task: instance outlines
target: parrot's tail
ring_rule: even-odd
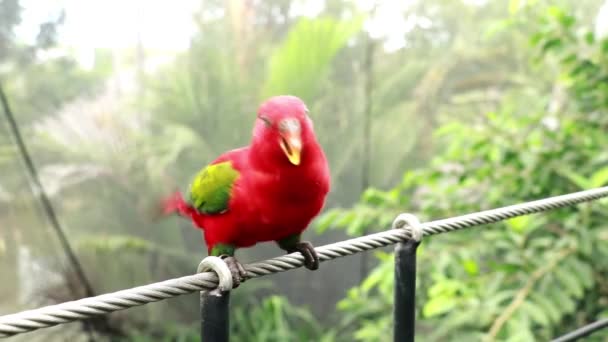
[[[174,193],[161,201],[161,210],[162,216],[170,215],[175,213],[183,215],[187,214],[188,210],[188,205],[184,200],[180,192],[178,190]]]
[[[197,211],[187,203],[182,196],[181,192],[177,191],[172,194],[162,199],[156,203],[154,211],[152,215],[152,221],[157,221],[170,215],[176,214],[187,218],[191,219],[196,215]]]
[[[188,215],[188,206],[182,197],[180,192],[178,190],[172,194],[162,199],[157,201],[150,209],[150,216],[152,221],[157,221],[168,216],[173,214],[184,215]]]

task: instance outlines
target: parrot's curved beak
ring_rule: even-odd
[[[287,157],[290,162],[294,165],[299,165],[301,161],[301,155],[302,145],[301,136],[299,131],[292,131],[290,132],[286,132],[283,134],[281,134],[280,144],[281,148]]]

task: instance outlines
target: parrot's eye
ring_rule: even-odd
[[[272,123],[270,119],[264,116],[259,116],[258,118],[263,121],[266,125],[267,127],[271,127],[272,125]]]

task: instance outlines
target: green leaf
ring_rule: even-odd
[[[565,65],[568,65],[576,61],[577,61],[578,55],[577,57],[576,53],[571,53],[566,55],[560,59],[560,62]]]
[[[550,320],[548,316],[540,306],[535,303],[530,301],[527,301],[522,304],[522,311],[532,318],[532,320],[542,326],[550,326]]]
[[[514,25],[514,20],[508,19],[504,19],[506,20],[500,20],[494,23],[491,23],[487,29],[485,31],[483,35],[484,38],[487,39],[494,37],[496,34],[501,33],[506,31]]]
[[[506,224],[514,231],[518,233],[521,233],[530,228],[530,224],[532,220],[531,216],[519,216],[505,221]]]
[[[554,50],[562,46],[563,41],[559,38],[553,38],[546,40],[543,44],[542,43],[540,48],[542,52],[546,52],[552,50]]]
[[[448,279],[443,279],[435,283],[428,291],[429,297],[435,297],[445,295],[453,296],[462,286],[462,283],[456,280]]]
[[[579,280],[583,287],[588,289],[592,287],[594,283],[593,271],[590,265],[583,261],[577,258],[569,258],[565,261],[565,265],[569,268],[569,272],[577,276]]]
[[[354,218],[348,225],[346,231],[349,235],[353,236],[357,235],[361,235],[367,226],[367,214],[364,212],[359,212],[355,213]]]
[[[553,18],[558,20],[562,20],[562,18],[566,16],[566,12],[561,8],[557,6],[549,6],[546,10],[547,15]]]
[[[318,218],[315,223],[318,232],[321,233],[325,232],[326,230],[330,228],[330,227],[339,216],[341,214],[341,210],[337,209],[333,209],[329,210]]]
[[[583,286],[573,274],[565,267],[557,267],[554,273],[557,278],[564,287],[566,291],[576,298],[581,298],[584,292]]]
[[[474,276],[478,274],[479,270],[478,264],[473,260],[464,260],[462,263],[463,266],[465,270],[469,275]]]
[[[517,326],[509,325],[509,337],[504,341],[509,342],[527,342],[535,340],[534,336],[530,330],[529,326],[522,327],[519,323]]]
[[[266,83],[263,87],[264,97],[280,94],[290,94],[298,96],[307,102],[311,102],[320,89],[324,77],[338,51],[345,47],[348,40],[361,29],[364,17],[358,16],[351,20],[341,22],[331,18],[318,18],[314,19],[302,18],[292,27],[283,43],[273,54],[270,60],[270,74]]]
[[[578,242],[578,247],[581,253],[587,256],[588,256],[592,255],[593,251],[593,237],[591,233],[586,227],[582,227],[582,229],[579,229],[578,232],[579,237]]]
[[[559,305],[559,309],[563,314],[567,314],[573,312],[576,306],[575,303],[566,291],[557,286],[553,286],[551,290],[549,291],[549,295],[553,297]]]
[[[596,74],[597,68],[593,63],[588,60],[580,60],[577,65],[575,65],[573,69],[570,72],[570,73],[572,77],[583,76],[595,76],[592,74]]]
[[[358,214],[354,211],[348,211],[346,212],[342,212],[335,224],[338,226],[343,227],[347,227],[356,219],[357,215]]]
[[[373,188],[368,188],[363,192],[362,197],[362,201],[366,203],[370,204],[374,206],[378,206],[383,204],[390,200],[389,194],[383,191]]]
[[[522,7],[521,0],[510,0],[509,3],[508,8],[509,14],[513,15],[514,14],[519,11],[520,8]]]
[[[505,290],[495,293],[491,297],[484,301],[484,306],[488,308],[488,310],[496,310],[497,308],[502,310],[505,304],[512,300],[515,294],[515,290],[511,289],[509,290]]]
[[[561,321],[561,314],[559,310],[559,304],[555,302],[555,298],[548,297],[546,293],[537,292],[530,295],[530,300],[534,303],[536,303],[538,307],[542,309],[546,315],[553,323],[557,323]]]
[[[557,173],[571,181],[579,187],[579,188],[584,189],[588,189],[592,187],[589,180],[588,180],[583,176],[573,171],[566,168],[567,167],[563,167],[559,169],[558,168]]]
[[[368,292],[373,288],[379,286],[380,283],[388,281],[392,281],[393,267],[383,267],[379,268],[376,268],[363,282],[360,287],[363,291]],[[391,263],[384,263],[384,265],[391,265]]]
[[[606,167],[599,170],[592,174],[590,183],[591,187],[600,187],[606,185],[607,182],[608,184],[608,167]]]
[[[423,313],[424,317],[432,317],[440,315],[447,312],[451,310],[455,307],[456,303],[453,297],[447,296],[439,296],[429,299],[425,304],[423,308]]]
[[[589,31],[591,32],[587,32],[584,36],[584,38],[588,45],[589,43],[590,45],[595,43],[595,38],[593,32]]]

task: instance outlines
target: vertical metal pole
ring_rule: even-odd
[[[229,341],[229,313],[230,291],[226,291],[224,292],[217,289],[209,292],[200,292],[200,299],[201,323],[201,341],[206,342],[225,342]]]
[[[415,300],[416,278],[416,251],[420,242],[412,239],[402,243],[398,243],[395,249],[394,295],[394,342],[413,342],[415,337]]]

